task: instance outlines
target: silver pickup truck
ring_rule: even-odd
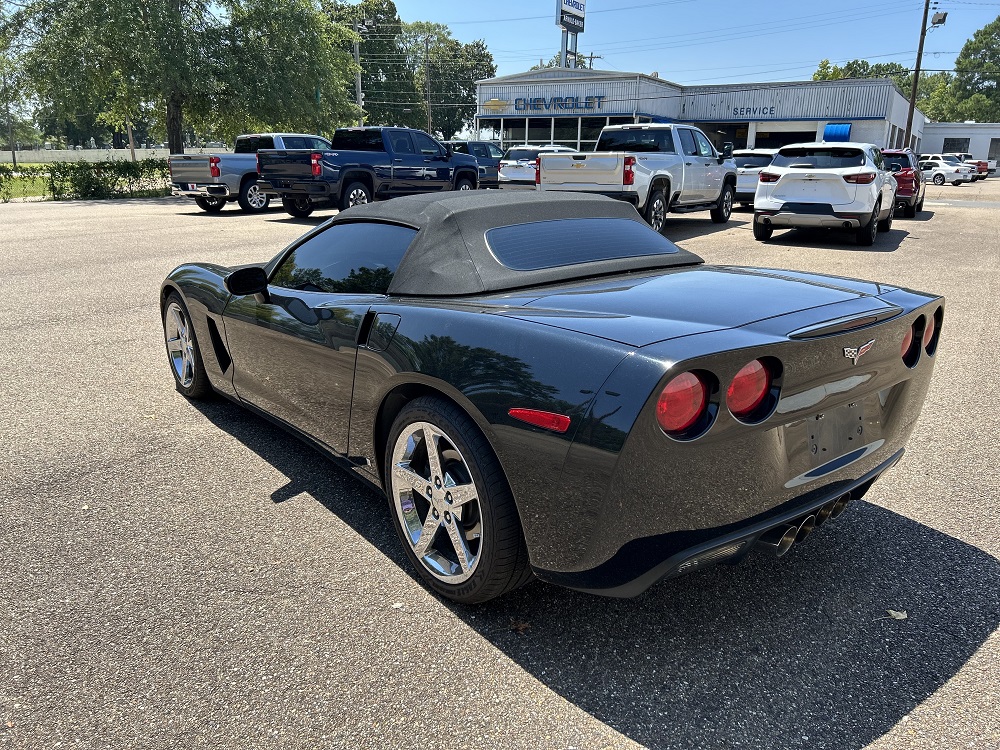
[[[201,209],[208,212],[219,212],[229,201],[237,201],[243,211],[254,213],[267,210],[270,199],[257,186],[258,172],[256,152],[261,149],[306,149],[325,150],[330,148],[330,141],[317,135],[290,133],[263,133],[237,136],[233,153],[174,155],[168,158],[173,195],[193,198]]]
[[[729,149],[721,155],[701,130],[691,126],[675,124],[630,124],[604,127],[593,153],[540,153],[536,183],[539,190],[579,191],[603,194],[631,202],[657,232],[664,230],[666,214],[710,210],[713,223],[725,223],[730,219],[737,180],[736,168]]]

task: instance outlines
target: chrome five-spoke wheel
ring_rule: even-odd
[[[393,448],[390,478],[391,497],[397,517],[414,556],[430,575],[446,584],[458,584],[470,579],[480,562],[483,528],[483,515],[477,488],[465,459],[453,440],[443,430],[428,422],[418,421],[410,424],[398,435]]]
[[[180,385],[184,388],[190,388],[195,378],[195,364],[194,343],[191,337],[189,322],[185,313],[178,302],[171,302],[166,308],[164,316],[164,331],[168,356],[172,365],[175,377]]]

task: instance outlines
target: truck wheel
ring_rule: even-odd
[[[300,218],[307,218],[313,211],[313,207],[310,201],[306,198],[282,198],[282,205],[286,212],[295,217]]]
[[[241,186],[238,201],[240,208],[245,212],[252,213],[256,213],[264,211],[268,208],[270,198],[260,190],[255,181],[251,180],[247,180]]]
[[[210,213],[217,213],[221,211],[225,205],[225,201],[221,199],[212,197],[197,197],[195,200],[196,204],[203,210]]]
[[[472,190],[474,189],[471,181],[466,178],[462,178],[456,183],[455,190],[462,191]]]
[[[645,218],[648,224],[658,233],[662,233],[665,226],[668,208],[665,196],[662,190],[655,190],[650,196],[645,211]]]
[[[731,184],[725,184],[716,207],[711,210],[711,218],[714,223],[727,223],[732,213],[734,190]]]
[[[766,241],[770,239],[773,233],[773,226],[770,224],[764,224],[755,216],[753,223],[753,230],[754,238],[759,241]]]
[[[354,206],[370,203],[372,199],[369,188],[363,182],[351,182],[342,193],[340,203],[340,209],[344,210]]]

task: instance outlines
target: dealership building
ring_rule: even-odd
[[[926,125],[922,149],[923,153],[970,153],[977,159],[1000,160],[1000,123],[986,123],[965,122],[961,123],[930,123]]]
[[[658,122],[682,122],[699,126],[719,148],[730,142],[736,147],[776,148],[791,143],[821,140],[827,125],[840,125],[848,140],[873,143],[883,147],[902,147],[909,100],[891,79],[871,79],[681,86],[652,75],[567,68],[549,68],[477,82],[478,105],[476,119],[479,129],[488,131],[506,147],[517,144],[556,144],[570,146],[585,151],[592,150],[602,128],[610,124]],[[925,115],[915,110],[910,146],[919,153],[925,128]]]

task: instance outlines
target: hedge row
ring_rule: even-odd
[[[15,169],[9,164],[0,164],[0,201],[7,202],[14,198],[40,196],[56,200],[160,196],[169,194],[170,186],[168,165],[165,159],[150,158],[134,162],[123,160],[96,162],[55,162],[42,165],[19,166]]]

